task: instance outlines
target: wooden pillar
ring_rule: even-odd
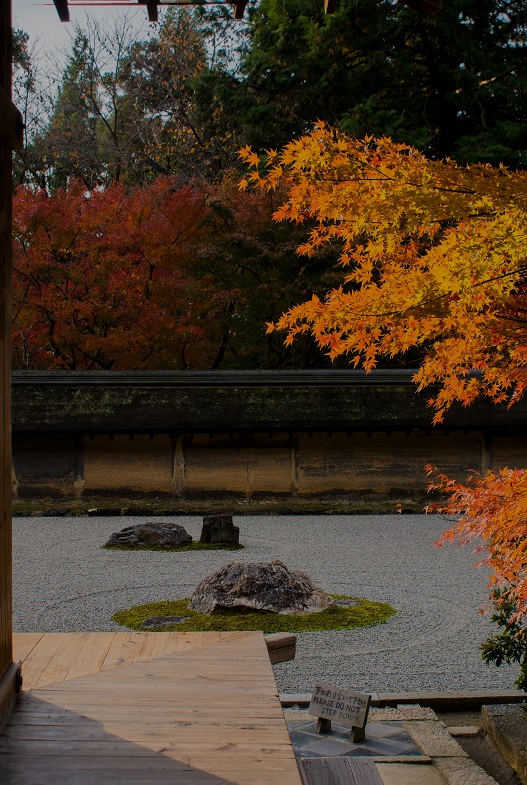
[[[12,638],[12,544],[11,503],[12,484],[11,465],[11,258],[12,147],[21,147],[22,124],[20,116],[11,102],[12,37],[11,24],[11,0],[0,0],[0,726],[13,706],[19,682],[17,675],[17,665],[13,665]]]

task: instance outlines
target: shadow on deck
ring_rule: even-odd
[[[278,695],[263,634],[251,633],[90,633],[15,636],[15,655],[24,661],[25,690],[0,736],[0,769],[2,785],[174,785],[300,785],[300,778]]]

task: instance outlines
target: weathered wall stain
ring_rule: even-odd
[[[483,402],[470,410],[453,410],[441,427],[433,427],[425,396],[416,394],[409,371],[383,371],[366,377],[359,372],[302,372],[298,373],[249,372],[108,374],[20,373],[14,377],[13,412],[14,494],[17,499],[45,498],[75,499],[117,496],[121,497],[189,500],[202,498],[240,500],[287,497],[290,501],[321,498],[388,499],[422,497],[428,485],[423,466],[430,461],[453,477],[463,479],[470,468],[479,471],[526,465],[527,408],[523,403],[510,410]]]

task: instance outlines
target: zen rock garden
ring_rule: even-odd
[[[198,581],[191,595],[162,597],[156,600],[122,609],[113,614],[112,619],[120,625],[136,630],[153,629],[167,631],[176,628],[184,632],[260,630],[267,634],[310,632],[345,629],[382,624],[397,611],[390,604],[362,598],[328,594],[302,570],[288,568],[281,560],[275,560],[268,562],[256,561],[221,563],[210,574],[206,569],[194,579]],[[244,547],[239,545],[239,528],[232,525],[231,515],[216,515],[204,517],[200,542],[182,548],[208,549]],[[130,542],[130,531],[136,527],[128,527],[110,538],[109,543]],[[147,541],[139,535],[137,548],[156,547],[142,544]],[[182,541],[180,527],[176,527],[177,538]]]
[[[154,548],[167,549],[187,549],[194,544],[193,539],[183,526],[170,522],[147,522],[132,525],[110,535],[104,547],[131,549],[135,548],[142,549]],[[239,541],[239,527],[233,526],[232,515],[212,515],[203,517],[203,525],[198,548],[220,546],[237,548],[241,547]]]

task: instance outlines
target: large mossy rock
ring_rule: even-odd
[[[190,601],[189,608],[195,611],[208,614],[228,608],[240,608],[271,611],[275,613],[297,615],[318,612],[334,605],[334,600],[312,581],[304,572],[297,570],[290,570],[281,562],[277,560],[270,563],[242,563],[232,562],[203,579],[196,587]]]
[[[148,546],[165,547],[179,547],[192,544],[192,538],[182,525],[170,522],[148,522],[131,525],[111,534],[105,546],[136,547]]]

